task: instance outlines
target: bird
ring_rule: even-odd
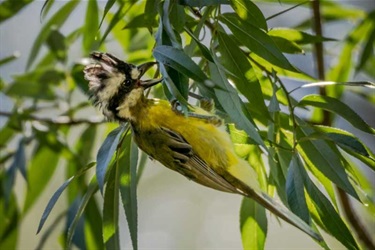
[[[266,193],[261,189],[254,169],[243,159],[236,155],[233,144],[221,118],[216,115],[210,110],[201,107],[189,105],[187,114],[180,111],[178,104],[164,100],[152,98],[148,98],[144,95],[145,90],[163,81],[163,78],[145,80],[141,80],[142,76],[157,62],[149,62],[138,66],[122,61],[110,53],[92,52],[89,57],[95,62],[84,67],[84,77],[89,83],[89,92],[94,104],[100,106],[104,115],[110,120],[117,121],[121,123],[126,122],[130,124],[132,135],[138,147],[152,158],[168,168],[181,174],[191,180],[207,187],[226,192],[238,194],[252,199],[282,219],[306,233],[318,242],[322,241],[322,237],[305,222]]]

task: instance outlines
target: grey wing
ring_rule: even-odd
[[[178,172],[192,180],[203,185],[210,187],[217,190],[233,193],[239,193],[239,191],[224,178],[213,170],[206,162],[195,153],[191,145],[179,134],[171,130],[166,128],[162,128],[162,130],[168,137],[167,143],[172,152],[175,164],[178,164],[177,168],[175,168]]]

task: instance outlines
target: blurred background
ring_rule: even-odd
[[[156,162],[148,161],[138,187],[138,207],[139,249],[242,249],[238,215],[241,201],[240,196],[215,191],[193,183],[182,176],[165,168]],[[24,73],[29,55],[35,40],[48,17],[64,5],[67,1],[56,1],[48,12],[49,14],[41,19],[41,11],[45,1],[33,1],[15,16],[0,25],[0,59],[16,53],[17,59],[0,67],[1,78],[6,82],[12,82],[12,76]],[[20,230],[17,249],[36,249],[42,238],[44,231],[36,235],[37,227],[43,211],[49,199],[67,178],[62,160],[48,182],[48,186],[27,213],[18,226]],[[266,249],[318,249],[318,245],[303,233],[273,216],[269,216],[269,225]],[[311,10],[302,6],[287,12],[268,21],[269,27],[294,27],[311,15]],[[343,94],[343,100],[373,127],[375,126],[374,105],[350,92]],[[357,23],[355,19],[348,18],[348,21],[330,22],[324,25],[323,36],[342,40]],[[83,0],[74,11],[59,31],[64,34],[68,34],[85,22],[84,15],[87,3]],[[306,51],[305,55],[288,55],[289,60],[310,75],[317,76],[311,51]],[[138,63],[143,56],[127,55],[121,45],[110,35],[104,49],[120,58]],[[93,145],[89,160],[95,162],[95,155],[109,130],[106,126],[100,125],[97,130],[100,135],[94,140],[81,141],[83,145]],[[338,119],[336,125],[356,134],[373,152],[375,149],[375,139],[350,126],[346,121]],[[81,49],[80,40],[69,46],[66,65],[81,61],[89,55]],[[342,50],[343,42],[325,42],[324,47],[330,54],[325,55],[326,67],[329,68]],[[290,7],[282,1],[278,4],[267,2],[255,2],[266,17],[273,15]],[[43,249],[61,249],[59,242],[60,232],[65,226],[63,219],[48,238]],[[15,185],[18,203],[23,204],[28,185],[23,179],[20,173],[16,173]],[[355,9],[367,11],[375,8],[375,2],[371,0],[340,1],[345,6],[351,6]],[[121,242],[124,249],[131,249],[131,244],[128,229],[124,215],[120,211],[121,229]],[[86,109],[74,115],[78,118],[94,118],[98,120],[102,118],[101,112],[89,105]],[[358,213],[370,232],[375,236],[375,221],[374,216],[364,213],[358,205]],[[67,209],[66,197],[62,195],[51,213],[57,215]],[[83,90],[76,90],[72,95],[72,102],[79,103],[88,99]],[[79,136],[83,130],[83,126],[77,125],[69,136],[73,138]],[[342,245],[332,238],[328,241],[333,249],[343,249]],[[309,91],[316,92],[316,89],[297,91],[294,96],[297,100]],[[366,74],[353,75],[352,80],[371,80]],[[17,150],[17,139],[8,142],[8,149]],[[291,89],[299,86],[300,82],[288,81],[286,86]],[[0,110],[6,109],[7,102],[0,95]],[[366,170],[373,186],[375,186],[375,177],[373,172]],[[67,109],[67,103],[58,103],[57,108],[63,110]],[[54,117],[54,112],[43,113],[43,117]],[[98,1],[99,7],[103,10],[106,1]],[[96,195],[99,205],[103,200],[98,192]],[[42,47],[38,57],[49,49]],[[6,118],[0,115],[0,124],[5,123]],[[48,227],[53,221],[53,217],[45,222]],[[26,159],[32,154],[31,150],[26,150]],[[49,163],[41,161],[42,165]],[[97,32],[93,26],[93,33]],[[118,126],[114,123],[112,128]]]

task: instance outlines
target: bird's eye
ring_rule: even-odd
[[[130,86],[132,82],[130,79],[126,79],[123,84],[126,86]]]

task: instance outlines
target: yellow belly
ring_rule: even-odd
[[[174,112],[169,102],[162,100],[147,100],[147,104],[142,107],[141,110],[137,110],[138,115],[135,122],[138,131],[142,133],[146,131],[155,131],[163,127],[178,133],[193,147],[193,151],[202,159],[206,162],[208,166],[227,179],[235,179],[239,180],[245,184],[256,183],[256,175],[252,168],[235,154],[233,146],[229,136],[224,127],[219,127],[200,118],[190,117]],[[172,164],[173,160],[169,154],[166,145],[163,145],[163,138],[156,135],[152,135],[142,134],[142,138],[138,138],[139,147],[152,157],[168,167],[176,170]],[[199,114],[213,115],[203,110],[199,110]]]

